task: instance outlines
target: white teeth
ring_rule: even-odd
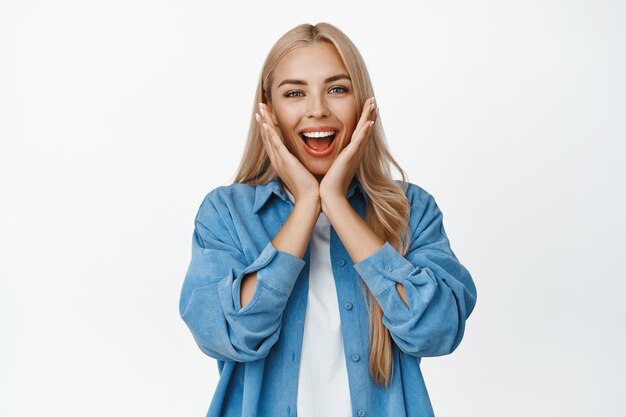
[[[311,132],[303,133],[303,135],[310,138],[314,138],[325,137],[333,135],[336,132],[332,131],[327,131],[329,132]]]

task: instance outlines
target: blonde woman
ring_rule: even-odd
[[[464,335],[465,323],[475,306],[477,294],[472,277],[453,252],[443,226],[442,215],[433,197],[420,187],[407,181],[405,173],[389,153],[366,67],[359,52],[346,35],[329,23],[299,25],[282,36],[269,51],[259,80],[246,148],[233,184],[214,189],[204,198],[196,216],[192,244],[192,257],[180,296],[180,313],[203,353],[217,360],[220,378],[207,416],[268,417],[433,416],[433,411],[420,369],[420,358],[453,353]],[[400,171],[403,181],[391,179],[390,163]]]

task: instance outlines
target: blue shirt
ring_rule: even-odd
[[[192,240],[192,258],[182,286],[179,311],[201,351],[217,361],[220,378],[208,411],[207,417],[294,417],[296,413],[298,375],[308,292],[310,247],[302,259],[276,249],[271,242],[294,208],[278,177],[265,185],[234,184],[218,187],[207,194],[198,210]],[[475,306],[477,293],[472,277],[453,252],[443,226],[442,214],[433,197],[418,185],[407,182],[405,191],[411,206],[409,223],[411,242],[407,255],[403,256],[387,242],[377,251],[355,265],[331,224],[330,243],[331,260],[337,293],[353,413],[355,417],[418,417],[434,415],[420,368],[420,358],[451,354],[463,339],[466,321]],[[383,322],[392,336],[394,366],[390,387],[386,389],[375,383],[369,372],[370,339],[369,334],[369,316],[363,289],[366,284],[384,311]],[[364,219],[368,196],[354,177],[346,194],[351,205]],[[240,286],[243,275],[257,270],[257,287],[249,303],[243,309],[240,304]],[[408,300],[408,307],[397,292],[396,283],[403,284]]]

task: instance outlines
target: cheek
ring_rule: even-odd
[[[357,111],[355,106],[349,106],[349,107],[341,109],[342,110],[339,114],[344,125],[347,129],[352,130],[356,127],[360,115]]]
[[[353,134],[358,122],[358,117],[353,114],[355,113],[351,113],[350,115],[346,117],[346,122],[344,126],[349,137],[351,137]]]
[[[295,131],[296,127],[296,122],[294,118],[289,115],[287,111],[281,110],[276,110],[276,119],[283,141],[286,145],[291,146],[290,151],[293,147],[294,143],[298,138],[293,136],[297,135]]]
[[[283,129],[282,125],[279,124],[279,131],[281,135],[282,140],[284,144],[291,153],[294,153],[298,145],[297,141],[296,143],[297,138],[293,138],[294,134],[292,128],[290,131],[289,129],[285,130]]]

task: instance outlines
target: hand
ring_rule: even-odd
[[[317,201],[319,198],[319,183],[315,177],[287,148],[284,144],[280,134],[274,123],[274,118],[268,106],[263,103],[259,103],[259,109],[261,116],[255,114],[265,148],[274,169],[293,196],[296,202],[302,197],[309,196]]]
[[[361,163],[364,151],[371,132],[371,127],[379,114],[373,97],[366,101],[359,121],[356,126],[350,141],[348,145],[341,151],[323,178],[320,184],[320,197],[323,203],[325,198],[346,197],[349,185],[358,167]]]

